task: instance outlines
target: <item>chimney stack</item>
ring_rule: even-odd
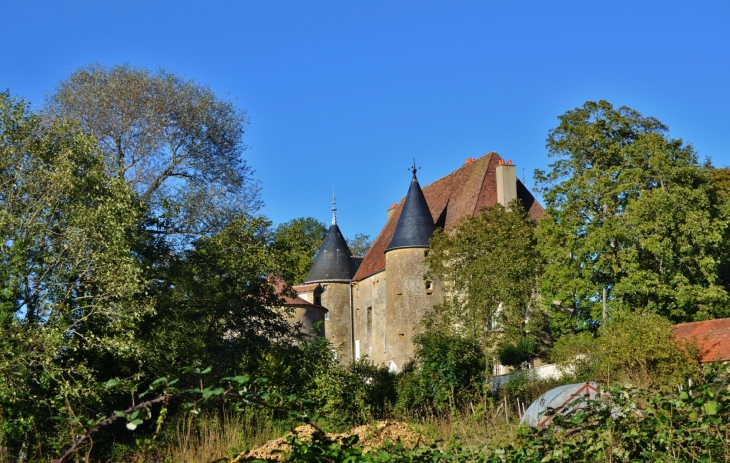
[[[513,200],[517,198],[516,187],[516,166],[512,164],[512,160],[506,161],[500,160],[496,169],[497,193],[497,199],[499,203],[506,207]]]
[[[397,204],[393,204],[388,208],[387,213],[387,220],[390,220],[397,206]]]

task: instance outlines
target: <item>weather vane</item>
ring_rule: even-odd
[[[413,160],[413,164],[412,168],[408,168],[410,169],[415,178],[417,170],[421,169],[419,168],[421,167],[416,167],[415,158]]]

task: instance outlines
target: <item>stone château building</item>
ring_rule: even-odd
[[[423,188],[418,183],[415,167],[406,197],[388,209],[386,224],[364,258],[353,257],[337,225],[334,213],[332,224],[303,285],[294,288],[302,300],[326,308],[325,335],[338,348],[343,362],[367,356],[376,363],[388,365],[395,372],[414,355],[413,337],[424,314],[443,299],[444,282],[423,280],[426,269],[424,258],[429,246],[429,240],[436,228],[452,229],[465,216],[479,214],[482,208],[492,206],[498,202],[505,205],[517,197],[533,219],[540,219],[544,209],[516,176],[515,165],[493,152],[476,159],[470,158],[457,170]]]

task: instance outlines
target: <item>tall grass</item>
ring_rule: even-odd
[[[169,423],[167,430],[162,435],[159,443],[149,450],[139,449],[120,457],[115,461],[136,462],[148,461],[178,463],[207,463],[217,459],[233,457],[246,449],[255,448],[286,433],[287,429],[276,426],[272,416],[265,410],[248,410],[242,412],[204,413],[197,417],[189,415]]]

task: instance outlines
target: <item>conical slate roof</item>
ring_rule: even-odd
[[[358,263],[353,258],[348,246],[337,224],[333,222],[315,258],[311,269],[305,279],[304,283],[309,283],[333,281],[350,281],[357,271]]]
[[[428,247],[430,239],[434,230],[434,223],[426,200],[416,177],[416,169],[414,164],[412,179],[407,196],[392,239],[385,251],[401,248],[424,247]]]

